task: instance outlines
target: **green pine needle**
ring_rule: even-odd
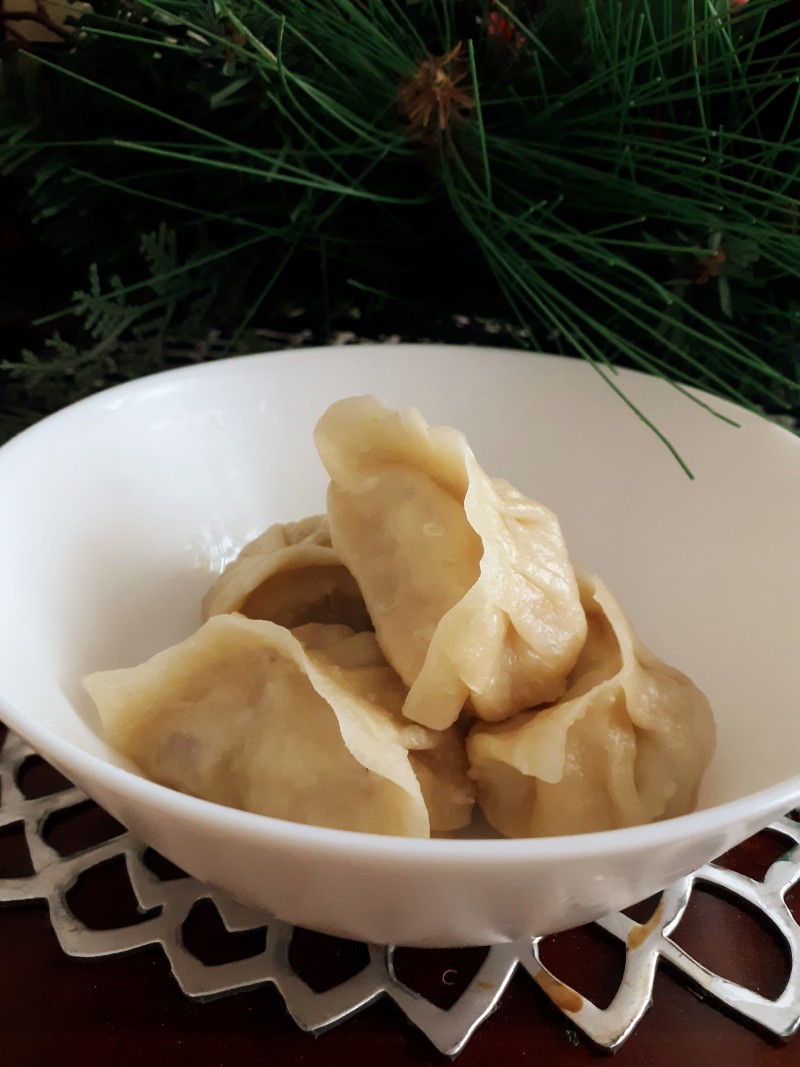
[[[800,27],[791,0],[753,0],[731,12],[727,0],[542,0],[275,0],[98,0],[66,47],[6,50],[0,106],[0,180],[32,234],[31,271],[57,256],[59,277],[90,279],[76,294],[53,291],[38,307],[37,323],[59,329],[0,365],[4,401],[0,431],[7,435],[32,418],[104,385],[156,369],[213,331],[228,340],[222,351],[241,351],[257,326],[269,325],[285,302],[306,301],[321,331],[350,310],[357,292],[360,313],[390,316],[389,330],[408,330],[415,319],[468,309],[481,317],[519,323],[519,342],[587,358],[612,389],[621,392],[612,367],[623,364],[733,399],[746,407],[800,411]]]

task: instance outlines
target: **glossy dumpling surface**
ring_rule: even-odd
[[[659,660],[638,641],[617,602],[598,578],[581,576],[581,594],[589,625],[588,639],[563,698],[552,706],[520,713],[502,723],[473,725],[467,741],[467,749],[482,811],[492,825],[506,835],[515,837],[577,833],[613,829],[684,814],[695,808],[700,778],[714,751],[715,727],[707,698],[685,675]]]
[[[559,698],[583,645],[587,626],[558,519],[550,510],[483,472],[462,434],[452,428],[431,428],[417,411],[393,413],[372,397],[355,397],[333,404],[319,421],[314,439],[331,479],[327,506],[333,546],[359,585],[384,654],[410,688],[403,712],[415,721],[441,730],[455,721],[465,704],[482,719],[500,720],[527,707]]]
[[[407,722],[399,712],[407,690],[383,658],[371,632],[355,633],[346,626],[307,625],[292,632],[271,622],[217,614],[188,639],[137,667],[96,673],[84,681],[98,708],[109,742],[156,781],[188,793],[237,808],[319,826],[386,834],[429,836],[431,825],[423,791],[410,759],[414,749],[433,750],[446,737]],[[460,804],[437,791],[438,779],[426,786],[434,801],[433,822],[454,823],[456,805],[463,823],[469,820],[472,798],[462,751]]]
[[[247,544],[209,589],[203,601],[203,619],[217,614],[238,612],[254,619],[265,619],[290,628],[313,622],[345,624],[356,630],[372,629],[362,596],[354,579],[333,550],[326,516],[313,516],[296,522],[273,525],[257,538]]]

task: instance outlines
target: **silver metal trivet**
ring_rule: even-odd
[[[22,878],[0,878],[0,903],[43,899],[48,902],[53,929],[65,953],[81,957],[113,955],[160,943],[183,992],[191,997],[206,998],[272,983],[279,992],[298,1027],[315,1035],[349,1018],[382,996],[389,996],[440,1051],[452,1057],[461,1052],[477,1028],[495,1010],[515,970],[522,966],[565,1016],[598,1045],[613,1051],[625,1041],[650,1006],[658,961],[665,958],[703,991],[741,1017],[786,1040],[800,1028],[800,928],[786,904],[786,894],[800,879],[800,823],[786,816],[769,827],[787,839],[787,852],[770,866],[762,882],[710,863],[664,891],[651,918],[641,925],[622,913],[606,916],[597,925],[626,945],[624,973],[611,1003],[603,1010],[563,982],[540,961],[540,938],[492,947],[474,978],[455,1004],[446,1011],[407,987],[395,976],[393,946],[368,946],[369,962],[358,974],[324,992],[314,992],[296,972],[289,959],[293,927],[246,908],[190,877],[164,882],[143,862],[147,847],[129,832],[65,858],[43,840],[44,823],[53,814],[86,802],[85,794],[73,787],[38,799],[27,799],[17,785],[21,767],[34,750],[10,732],[0,754],[0,826],[23,825],[34,873]],[[686,953],[670,936],[679,923],[697,883],[711,883],[766,917],[789,952],[790,974],[782,994],[774,1001],[720,976]],[[71,911],[66,897],[82,873],[119,855],[124,857],[130,882],[142,911],[159,908],[159,914],[131,926],[103,931],[88,929]],[[244,960],[216,965],[204,964],[185,947],[181,929],[192,908],[200,900],[212,900],[230,933],[268,927],[265,950]]]

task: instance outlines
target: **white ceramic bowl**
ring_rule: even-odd
[[[504,351],[430,346],[359,346],[255,356],[162,374],[107,391],[46,420],[0,449],[0,716],[123,823],[185,870],[280,918],[341,936],[411,945],[486,944],[578,925],[643,898],[716,856],[800,802],[800,441],[786,431],[719,401],[714,406],[742,423],[738,430],[718,420],[657,379],[621,371],[618,383],[680,450],[697,477],[691,482],[657,439],[583,362]],[[516,840],[409,840],[307,827],[216,806],[146,781],[108,747],[79,679],[89,671],[134,664],[197,628],[201,595],[240,545],[267,525],[323,510],[326,479],[311,442],[315,420],[334,398],[373,391],[391,406],[418,406],[429,421],[460,427],[488,471],[505,477],[558,512],[574,559],[601,574],[627,608],[646,644],[694,678],[712,700],[718,724],[718,748],[694,814],[650,826],[561,838]]]

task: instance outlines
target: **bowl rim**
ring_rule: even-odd
[[[528,361],[535,360],[545,365],[558,364],[562,366],[579,367],[600,377],[619,397],[617,383],[609,383],[595,366],[583,358],[554,353],[493,345],[459,344],[440,342],[402,342],[395,344],[368,342],[361,344],[342,343],[270,350],[188,364],[150,373],[101,389],[90,395],[74,401],[21,430],[0,446],[0,462],[5,461],[8,452],[40,433],[46,433],[61,420],[74,417],[74,411],[92,408],[115,410],[123,404],[125,394],[158,387],[167,388],[172,378],[213,377],[230,368],[242,368],[255,362],[278,361],[338,353],[354,348],[364,355],[421,351],[458,352]],[[671,380],[667,377],[628,367],[614,367],[615,375],[620,378],[629,377],[653,383],[660,383],[679,392],[691,403],[695,402],[708,411],[711,419],[720,414],[719,423],[738,429],[742,420],[764,424],[792,441],[800,448],[800,438],[759,410],[751,409],[697,387]],[[640,417],[638,410],[627,405],[635,417]],[[647,423],[649,429],[659,435],[657,429]]]
[[[657,822],[612,830],[546,837],[506,838],[416,838],[319,827],[231,808],[172,789],[97,756],[26,715],[0,693],[0,719],[44,756],[81,779],[97,782],[120,796],[135,797],[138,791],[145,803],[228,834],[262,838],[284,846],[384,860],[395,859],[427,866],[445,861],[461,865],[543,861],[630,853],[711,834],[720,834],[736,825],[767,824],[778,812],[787,813],[800,803],[800,773],[742,797]],[[128,395],[168,385],[173,379],[224,374],[227,369],[279,357],[294,358],[338,351],[354,346],[341,344],[269,351],[167,369],[118,384],[74,402],[16,434],[0,448],[0,469],[18,448],[50,433],[55,425],[75,417],[76,411],[96,408],[114,410]],[[589,367],[576,357],[495,346],[435,343],[403,343],[390,346],[392,353],[418,349],[461,350],[488,356],[493,354]],[[764,422],[800,447],[800,438],[764,416],[694,387],[681,385],[681,389],[717,411],[741,420]],[[653,381],[669,381],[636,369],[619,368],[620,374]],[[387,346],[377,342],[356,346],[365,357],[372,351],[385,354]]]

